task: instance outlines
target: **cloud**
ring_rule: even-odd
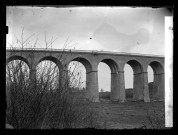
[[[129,34],[122,33],[116,30],[111,24],[107,23],[103,23],[94,33],[93,35],[93,39],[97,41],[99,43],[104,47],[109,49],[109,48],[113,50],[117,50],[119,52],[127,52],[131,50],[134,46],[139,46],[137,45],[145,44],[149,42],[149,33],[147,29],[142,28],[138,29],[138,31],[136,33],[132,34],[129,35]]]

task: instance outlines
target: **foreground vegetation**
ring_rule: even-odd
[[[36,80],[36,84],[30,82],[30,78],[26,79],[26,75],[25,71],[22,67],[23,62],[16,63],[13,67],[12,65],[13,69],[7,68],[7,73],[10,73],[5,77],[7,78],[6,87],[7,104],[6,115],[6,123],[7,123],[18,129],[23,128],[33,129],[35,128],[39,129],[54,128],[91,128],[97,126],[97,119],[98,117],[96,113],[92,110],[91,106],[91,102],[86,99],[84,91],[77,92],[73,92],[69,84],[69,80],[66,80],[64,85],[49,89],[49,85],[50,81],[42,81],[44,74]],[[57,81],[62,81],[62,78]],[[50,76],[47,77],[50,78]],[[58,83],[61,84],[63,83]]]

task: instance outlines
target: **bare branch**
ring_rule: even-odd
[[[24,44],[23,40],[23,36],[24,26],[22,29],[21,39],[22,45],[21,43],[22,47],[22,49]]]
[[[27,38],[24,42],[24,44],[32,37],[36,34],[34,33],[28,37]]]

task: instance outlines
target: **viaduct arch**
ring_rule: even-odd
[[[134,100],[143,100],[144,102],[157,101],[164,101],[164,56],[147,55],[139,54],[119,53],[100,51],[95,51],[73,50],[60,50],[32,49],[28,49],[22,50],[18,49],[14,50],[6,49],[6,64],[11,61],[17,59],[24,61],[28,65],[30,69],[30,76],[32,80],[36,74],[36,67],[38,63],[44,60],[49,60],[54,62],[58,66],[59,70],[67,71],[68,64],[73,61],[77,61],[83,64],[86,70],[86,92],[87,98],[95,102],[99,102],[98,81],[98,66],[100,62],[103,62],[109,66],[111,71],[111,100],[114,101],[126,102],[125,93],[124,70],[125,64],[129,64],[132,68],[134,73]],[[149,91],[148,82],[148,76],[147,69],[149,65],[153,68],[154,74],[153,91]]]

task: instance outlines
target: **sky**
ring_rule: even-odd
[[[51,47],[57,49],[63,49],[65,42],[68,41],[69,45],[66,47],[72,49],[72,48],[84,50],[91,50],[120,52],[133,53],[149,54],[158,55],[164,55],[165,50],[164,31],[164,16],[170,16],[171,14],[167,9],[163,8],[158,8],[140,7],[136,8],[126,7],[67,7],[63,8],[43,7],[32,7],[18,6],[14,7],[7,7],[6,12],[6,22],[9,27],[9,33],[7,36],[7,48],[11,44],[16,47],[16,42],[14,39],[14,35],[20,39],[23,27],[24,29],[24,36],[27,37],[32,34],[36,34],[32,37],[33,41],[25,47],[31,48],[36,39],[38,39],[37,48],[45,48],[44,36],[46,32],[47,41],[51,39],[51,38],[56,39]],[[103,88],[103,89],[110,92],[110,70],[108,66],[104,63],[100,63],[98,68],[99,84],[99,89]],[[125,76],[126,88],[133,87],[133,72],[130,66],[126,65],[124,69],[125,71]],[[153,79],[153,72],[150,66],[148,70],[149,78],[150,83]],[[85,72],[84,66],[82,69],[81,67],[82,72]],[[104,80],[101,78],[105,78]]]

